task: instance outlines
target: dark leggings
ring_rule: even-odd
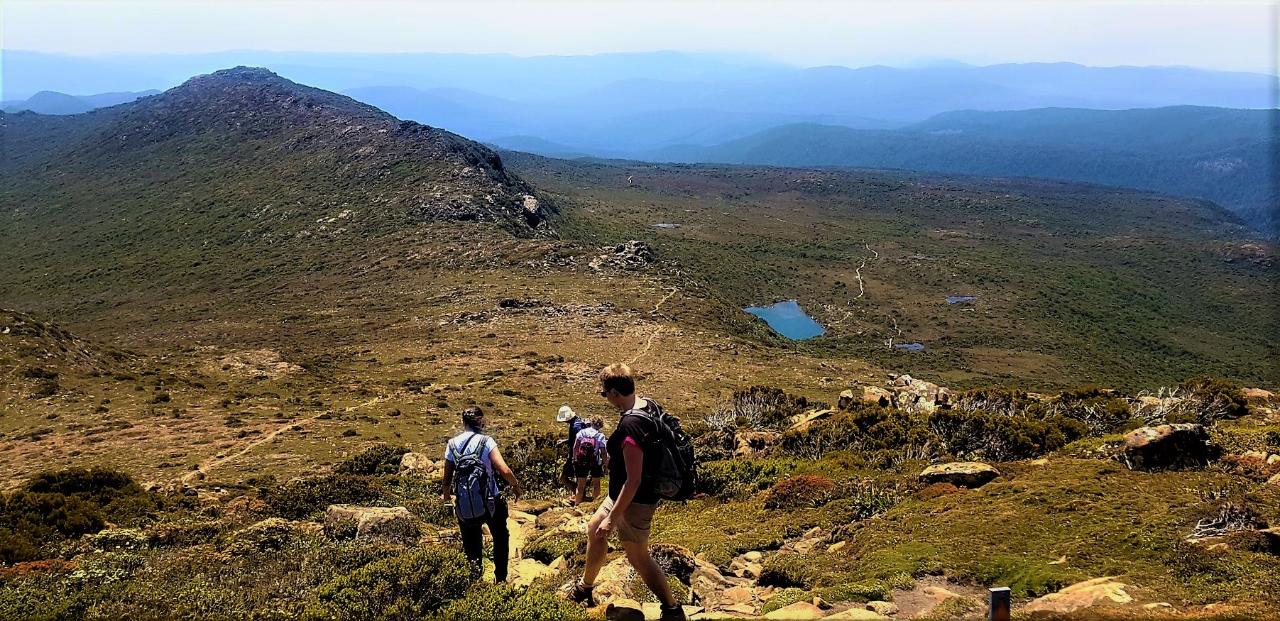
[[[481,572],[483,551],[483,539],[482,526],[487,523],[493,540],[493,553],[495,568],[495,578],[498,583],[505,582],[507,575],[509,551],[509,535],[507,526],[508,508],[504,499],[499,498],[495,502],[495,509],[493,514],[487,517],[459,520],[459,526],[465,555],[471,563],[473,578],[478,578]]]

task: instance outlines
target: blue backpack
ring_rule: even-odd
[[[484,465],[482,457],[488,438],[483,435],[475,433],[463,443],[461,447],[453,446],[454,477],[453,481],[455,501],[455,512],[457,517],[464,520],[487,517],[495,512],[494,499],[491,493],[488,469]],[[479,442],[474,441],[479,438]]]

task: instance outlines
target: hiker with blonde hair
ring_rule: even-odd
[[[661,620],[666,621],[684,621],[684,610],[674,597],[663,571],[651,556],[648,545],[652,521],[660,499],[656,479],[645,476],[647,464],[661,464],[663,459],[662,409],[654,400],[637,396],[633,371],[626,364],[610,364],[599,373],[600,394],[621,416],[607,440],[606,449],[611,470],[607,496],[589,522],[586,565],[582,578],[574,584],[569,594],[570,599],[591,606],[595,604],[593,593],[594,582],[605,562],[609,536],[617,534],[629,563],[661,603]]]

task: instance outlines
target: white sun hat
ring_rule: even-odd
[[[570,406],[566,405],[562,405],[559,409],[556,419],[557,421],[562,423],[567,422],[576,416],[576,414]]]

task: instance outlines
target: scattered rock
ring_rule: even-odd
[[[848,545],[848,541],[843,540],[832,544],[828,546],[826,551],[829,553],[835,553],[839,552],[844,549]]]
[[[1269,485],[1280,485],[1280,474],[1276,474],[1269,478],[1266,484]]]
[[[1134,599],[1125,591],[1129,586],[1116,581],[1114,577],[1102,577],[1074,584],[1054,593],[1046,595],[1033,601],[1022,609],[1026,612],[1044,612],[1058,614],[1066,614],[1079,610],[1105,604],[1130,604]]]
[[[938,483],[947,483],[958,487],[977,488],[982,486],[999,476],[999,471],[991,465],[980,462],[953,462],[944,464],[937,464],[929,466],[919,475],[919,480],[926,485]]]
[[[1204,427],[1199,424],[1168,424],[1152,427],[1143,427],[1126,434],[1120,458],[1132,470],[1177,469],[1203,467],[1220,454],[1219,449],[1212,444]]]
[[[891,616],[897,614],[899,610],[898,606],[890,602],[882,601],[869,601],[866,606],[867,611],[868,610],[884,616]]]

